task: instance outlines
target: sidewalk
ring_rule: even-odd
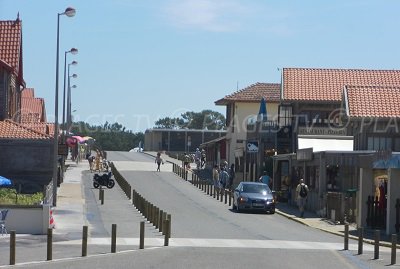
[[[308,211],[305,212],[304,218],[300,218],[298,208],[287,204],[288,203],[277,203],[276,208],[276,213],[297,222],[323,231],[329,233],[344,237],[345,229],[345,224],[337,224],[330,220],[325,218],[320,217],[315,213]],[[373,238],[374,234],[373,230],[364,229],[364,243],[374,244],[374,240]],[[358,240],[358,233],[357,228],[355,223],[351,223],[353,224],[349,224],[349,238],[356,240]],[[391,240],[390,236],[388,236],[381,232],[380,245],[383,246],[391,247]],[[172,158],[165,154],[162,154],[162,158],[166,161],[180,165],[183,163],[179,160]],[[155,157],[158,152],[142,152],[145,154]],[[190,169],[188,178],[191,178],[192,171]]]

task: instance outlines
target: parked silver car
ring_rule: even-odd
[[[241,182],[238,186],[234,191],[234,196],[232,208],[238,212],[246,210],[262,210],[274,214],[275,212],[275,200],[272,192],[268,185],[262,183],[254,182]]]

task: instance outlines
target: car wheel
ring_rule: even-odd
[[[93,182],[93,187],[95,188],[99,188],[100,184],[96,182]]]

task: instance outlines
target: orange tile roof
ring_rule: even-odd
[[[22,71],[22,22],[18,17],[16,20],[8,21],[0,21],[0,61],[12,68],[12,72],[18,77],[19,81],[22,81],[23,76]]]
[[[263,96],[268,104],[270,102],[275,102],[275,103],[280,101],[280,92],[281,84],[277,83],[255,83],[245,88],[235,92],[233,94],[227,95],[223,98],[216,101],[215,102],[216,105],[225,105],[232,102],[260,102]]]
[[[42,122],[46,120],[44,118],[43,120],[44,114],[44,99],[42,98],[21,98],[21,122]]]
[[[398,87],[384,86],[345,86],[344,93],[346,104],[346,108],[348,116],[353,117],[361,117],[384,118],[400,118],[400,84]]]
[[[33,130],[40,133],[49,135],[50,137],[54,137],[54,123],[42,122],[29,122],[27,123],[21,123],[21,125],[25,127]]]
[[[34,93],[34,89],[32,88],[24,88],[21,93],[21,97],[24,98],[33,98],[35,97]]]
[[[14,122],[10,120],[6,120],[4,121],[0,121],[0,138],[3,139],[23,139],[42,140],[51,139],[51,136],[40,132],[35,131],[15,122]]]
[[[301,68],[284,68],[282,79],[283,84],[282,99],[289,101],[305,101],[340,102],[341,100],[342,92],[345,85],[373,85],[396,86],[400,86],[400,70],[373,70],[351,69],[323,69]]]

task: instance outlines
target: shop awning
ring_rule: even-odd
[[[321,137],[313,136],[312,135],[308,136],[304,135],[298,137],[298,149],[313,148],[313,152],[322,151],[329,151],[327,150],[336,151],[353,151],[353,136],[341,136],[325,138]]]

